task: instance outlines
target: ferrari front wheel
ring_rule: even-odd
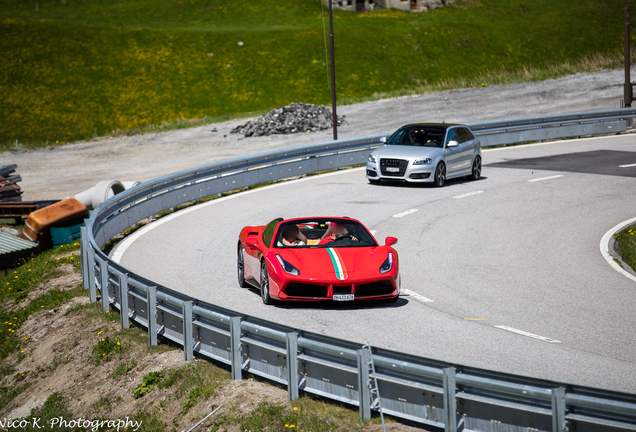
[[[264,259],[261,264],[261,274],[260,287],[261,297],[264,304],[269,305],[273,304],[274,302],[270,295],[269,290],[269,280],[267,268],[267,264]]]
[[[239,244],[238,248],[237,267],[237,273],[239,285],[240,287],[245,288],[249,287],[249,286],[246,282],[244,276],[244,267],[243,250],[240,244]]]

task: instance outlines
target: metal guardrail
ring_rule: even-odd
[[[438,361],[374,347],[364,349],[362,344],[295,329],[236,312],[190,297],[131,272],[105,255],[101,249],[108,239],[144,218],[186,202],[259,183],[325,170],[365,163],[370,151],[380,145],[380,135],[302,146],[193,168],[146,182],[108,200],[93,212],[82,231],[81,249],[83,282],[91,300],[96,302],[99,289],[104,312],[112,305],[121,310],[121,328],[128,328],[130,319],[148,329],[149,345],[157,345],[158,335],[182,345],[186,361],[196,354],[231,366],[233,379],[241,379],[243,371],[264,377],[287,387],[290,400],[298,398],[301,391],[357,406],[363,419],[369,418],[378,407],[372,406],[371,378],[378,382],[382,413],[455,432],[464,429],[483,431],[603,431],[636,430],[636,395],[603,390],[506,374]],[[622,109],[470,124],[485,146],[516,143],[524,141],[625,131],[636,113],[636,109]],[[375,368],[370,373],[368,365],[372,361]]]

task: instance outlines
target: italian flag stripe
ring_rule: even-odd
[[[327,251],[330,257],[335,270],[336,276],[339,280],[345,280],[348,276],[345,268],[344,261],[339,253],[337,249],[331,248],[326,248]]]

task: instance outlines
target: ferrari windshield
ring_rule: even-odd
[[[406,126],[401,128],[388,138],[386,145],[393,145],[418,146],[433,147],[442,147],[446,131],[447,128],[431,126],[418,126]]]
[[[319,219],[295,220],[287,222],[282,222],[279,226],[276,237],[276,247],[291,247],[312,248],[335,247],[374,247],[378,245],[373,237],[364,226],[358,222],[348,219],[324,219]]]

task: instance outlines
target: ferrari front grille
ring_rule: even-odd
[[[289,283],[284,291],[287,296],[294,297],[319,298],[327,298],[327,286],[298,283]]]
[[[393,286],[391,282],[387,280],[382,281],[359,285],[357,285],[356,290],[356,298],[369,297],[379,296],[392,294],[394,290]]]
[[[334,295],[339,294],[352,294],[352,292],[351,285],[342,286],[338,286],[334,285],[333,288],[333,293]]]

